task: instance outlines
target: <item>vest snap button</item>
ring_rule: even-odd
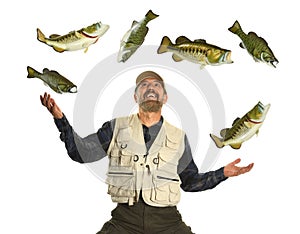
[[[123,144],[122,142],[121,147],[123,149],[124,149],[128,146],[127,145],[126,143]]]
[[[139,160],[139,156],[138,155],[134,155],[134,157],[133,161],[136,162]]]
[[[145,164],[141,163],[140,162],[140,166],[143,166]]]

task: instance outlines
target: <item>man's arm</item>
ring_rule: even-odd
[[[82,138],[74,131],[72,127],[69,123],[66,117],[57,105],[54,100],[49,94],[45,93],[44,96],[40,96],[42,104],[47,108],[54,118],[55,123],[57,127],[60,132],[60,138],[65,144],[68,154],[72,160],[81,163],[85,163],[97,161],[106,156],[106,152],[110,142],[112,135],[112,130],[110,122],[105,123],[98,131],[98,132],[90,135],[84,138]]]
[[[181,187],[184,191],[194,192],[208,190],[206,189],[211,189],[215,187],[220,183],[225,180],[229,177],[236,176],[243,174],[250,171],[254,164],[252,163],[245,167],[239,167],[235,165],[240,162],[240,158],[219,169],[215,171],[211,171],[204,173],[199,173],[196,165],[193,160],[191,149],[187,138],[185,135],[185,150],[179,162],[178,168],[178,172],[182,182]]]

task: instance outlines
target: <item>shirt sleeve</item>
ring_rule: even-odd
[[[104,123],[102,127],[95,133],[89,135],[83,138],[78,135],[73,129],[69,123],[65,115],[60,119],[53,119],[60,133],[60,138],[65,144],[66,149],[68,154],[71,159],[77,162],[81,163],[85,163],[94,162],[99,160],[106,156],[106,152],[112,138],[112,133],[113,133],[111,121]]]
[[[190,146],[187,138],[185,135],[185,149],[183,154],[179,162],[178,169],[179,174],[181,181],[181,187],[184,191],[191,192],[195,192],[202,191],[216,187],[218,184],[227,179],[224,175],[223,170],[224,172],[224,167],[221,168],[215,171],[211,171],[204,173],[199,173],[198,169],[193,159]]]

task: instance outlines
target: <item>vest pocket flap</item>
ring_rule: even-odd
[[[126,187],[132,183],[133,183],[134,178],[134,174],[132,169],[131,168],[117,167],[110,167],[109,171],[107,172],[107,176],[106,183],[112,185],[122,187]]]
[[[179,147],[180,142],[179,141],[178,136],[176,137],[174,137],[169,134],[168,136],[167,134],[165,145],[166,143],[166,146],[172,149],[178,149]]]

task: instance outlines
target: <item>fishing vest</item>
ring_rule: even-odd
[[[184,132],[165,121],[164,121],[158,134],[148,152],[145,144],[142,125],[136,113],[129,116],[116,119],[113,137],[107,152],[109,159],[109,164],[106,182],[108,185],[108,194],[110,194],[113,202],[133,204],[138,201],[141,194],[144,201],[149,205],[158,207],[173,206],[179,202],[180,198],[180,186],[181,182],[177,172],[177,166],[184,150]]]

